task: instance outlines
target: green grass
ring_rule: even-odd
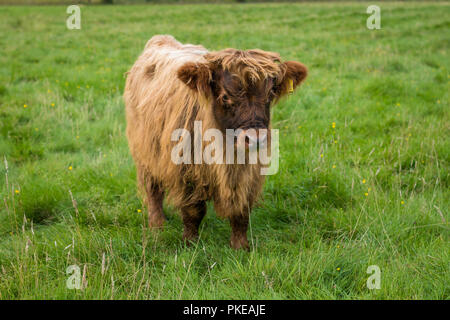
[[[0,213],[0,299],[112,299],[450,299],[449,248],[449,99],[450,69],[449,50],[450,8],[448,4],[381,3],[382,30],[366,29],[366,3],[329,4],[134,6],[82,7],[82,30],[67,30],[65,7],[0,7],[0,152],[1,160]],[[230,228],[227,221],[217,219],[211,207],[201,227],[201,240],[196,247],[185,248],[182,242],[182,221],[174,209],[165,205],[169,220],[163,232],[154,234],[144,228],[143,203],[137,195],[134,166],[126,143],[123,99],[124,76],[152,34],[172,34],[182,42],[199,43],[212,50],[234,47],[243,49],[258,48],[279,52],[285,60],[299,60],[308,66],[311,74],[302,88],[273,109],[273,127],[280,129],[280,172],[267,180],[261,205],[253,211],[249,233],[252,252],[234,251],[228,247]],[[83,291],[66,289],[66,267],[78,264],[86,279]],[[381,267],[381,290],[369,290],[366,286],[368,265]]]

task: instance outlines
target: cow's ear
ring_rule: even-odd
[[[285,61],[282,65],[285,70],[283,77],[279,83],[278,90],[278,96],[281,97],[287,94],[291,93],[304,81],[308,74],[308,70],[306,66],[300,62],[292,61]]]
[[[206,94],[210,92],[210,84],[212,77],[211,71],[208,65],[204,63],[187,62],[189,63],[186,63],[178,69],[178,78],[190,88],[193,90]]]

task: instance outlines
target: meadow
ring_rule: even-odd
[[[366,29],[367,3],[292,4],[93,6],[81,6],[81,30],[66,29],[66,6],[0,6],[0,201],[0,299],[450,299],[449,180],[450,5],[446,3],[381,3],[381,30]],[[135,168],[127,147],[123,98],[124,76],[153,34],[173,34],[179,41],[202,44],[212,51],[232,47],[243,49],[257,48],[279,52],[285,60],[299,60],[309,67],[310,74],[303,87],[272,109],[272,127],[280,130],[280,168],[278,174],[268,177],[260,205],[253,210],[249,232],[250,252],[229,249],[230,223],[217,218],[211,205],[201,227],[201,238],[196,246],[185,247],[182,241],[182,222],[176,210],[166,203],[165,210],[169,220],[162,232],[147,231],[145,209],[136,189]],[[83,282],[80,290],[66,288],[68,266],[79,266]],[[368,266],[377,265],[381,272],[380,290],[367,288]]]

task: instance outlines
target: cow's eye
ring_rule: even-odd
[[[274,86],[269,92],[268,98],[269,102],[273,100],[276,95],[276,89]]]
[[[227,95],[223,95],[221,99],[222,99],[222,103],[225,104],[227,104],[229,100],[228,96]]]

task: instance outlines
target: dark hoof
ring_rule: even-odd
[[[165,222],[167,220],[163,213],[158,215],[156,214],[149,214],[149,228],[152,229],[162,229]]]
[[[199,239],[199,235],[198,234],[188,233],[185,232],[183,235],[183,240],[185,244],[187,247],[191,247],[191,246],[196,244],[197,243]]]
[[[247,239],[245,238],[238,238],[236,239],[231,239],[230,243],[230,247],[237,250],[242,249],[248,251],[250,251],[250,247]]]

